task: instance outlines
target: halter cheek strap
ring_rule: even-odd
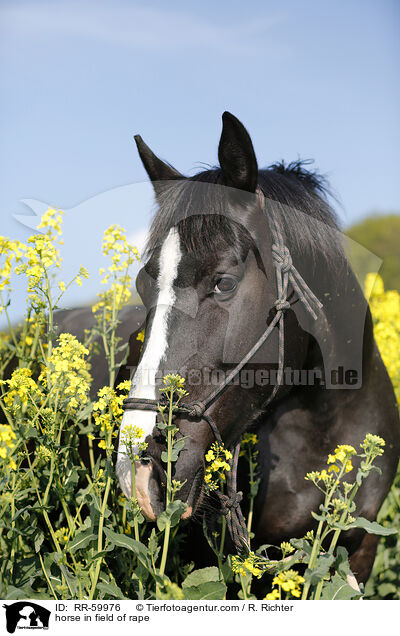
[[[322,307],[322,303],[317,299],[295,267],[289,250],[284,243],[281,231],[275,220],[270,219],[270,228],[273,241],[272,246],[272,256],[276,274],[277,288],[277,299],[274,304],[276,312],[271,322],[255,344],[250,350],[225,378],[224,382],[215,388],[204,400],[191,403],[179,404],[173,414],[183,413],[188,418],[207,420],[215,439],[220,443],[223,443],[220,433],[212,417],[206,412],[214,402],[226,389],[238,375],[243,368],[253,357],[266,341],[276,327],[278,328],[278,370],[277,381],[271,393],[262,406],[264,410],[275,397],[282,383],[284,371],[284,315],[286,310],[290,308],[290,304],[288,300],[288,288],[290,284],[307,311],[316,321],[318,312]],[[231,470],[227,474],[226,486],[227,494],[217,491],[221,506],[221,512],[226,516],[228,528],[237,551],[242,552],[248,545],[248,535],[246,525],[240,507],[242,493],[237,491],[237,470],[240,447],[240,438],[232,448]],[[158,412],[159,401],[155,400],[139,398],[125,398],[123,405],[123,410],[141,410]]]

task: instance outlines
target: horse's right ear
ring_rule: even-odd
[[[252,142],[248,133],[244,126],[235,116],[228,112],[224,112],[222,116],[223,124],[223,128],[219,144],[218,155],[221,168],[226,181],[226,185],[243,190],[254,193],[257,187],[258,175],[258,169],[257,162]]]
[[[149,177],[153,184],[156,194],[163,188],[162,181],[179,180],[186,178],[176,170],[169,164],[164,162],[157,157],[145,143],[142,139],[140,135],[135,135],[134,139],[136,143],[140,157]]]

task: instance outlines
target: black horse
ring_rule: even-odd
[[[393,481],[399,457],[400,433],[397,408],[392,387],[374,340],[371,316],[366,301],[345,254],[335,216],[328,203],[323,179],[298,162],[259,170],[251,140],[243,125],[232,115],[225,112],[219,150],[220,166],[187,178],[156,157],[140,137],[136,137],[139,153],[155,189],[158,208],[149,234],[146,264],[137,277],[137,287],[147,311],[145,341],[129,397],[156,400],[160,378],[169,371],[184,374],[190,402],[205,403],[227,447],[235,445],[249,426],[258,434],[260,487],[255,506],[255,543],[277,544],[292,537],[302,537],[312,526],[311,510],[316,510],[321,500],[320,492],[303,478],[308,471],[324,468],[328,453],[343,442],[358,447],[368,431],[386,439],[386,452],[378,461],[383,474],[374,473],[358,494],[357,513],[373,521]],[[195,417],[179,414],[177,424],[186,441],[175,467],[175,478],[185,483],[179,497],[187,502],[186,518],[194,515],[204,501],[204,456],[214,437],[202,408]],[[156,414],[138,409],[125,412],[121,428],[132,422],[146,430],[150,462],[136,462],[137,497],[147,518],[153,521],[163,510],[162,444],[154,426]],[[376,538],[354,529],[344,535],[353,570],[361,582],[368,578],[376,551]],[[130,495],[130,466],[121,443],[116,470],[123,490]],[[277,241],[280,249],[279,269],[285,289],[278,289],[276,275]],[[229,372],[245,359],[244,366],[229,383]],[[137,346],[132,339],[131,366],[137,365]],[[259,340],[273,322],[268,338]],[[245,356],[259,343],[250,359]],[[311,311],[307,298],[315,301]]]

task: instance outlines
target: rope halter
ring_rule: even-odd
[[[223,444],[219,430],[211,416],[206,413],[210,406],[225,390],[238,375],[242,369],[254,356],[277,326],[278,330],[278,370],[277,381],[271,393],[262,406],[264,410],[275,397],[282,383],[284,368],[284,317],[286,310],[291,307],[288,297],[288,288],[290,284],[305,308],[314,320],[318,318],[317,313],[322,307],[322,303],[318,300],[294,266],[289,249],[284,243],[281,231],[276,221],[271,218],[270,227],[273,241],[272,246],[272,257],[276,274],[277,290],[277,299],[274,304],[276,312],[274,317],[256,343],[251,349],[225,378],[224,382],[211,391],[204,401],[199,401],[184,404],[180,403],[174,413],[184,414],[186,418],[203,419],[207,421],[215,438],[219,443]],[[237,551],[242,552],[248,545],[248,535],[246,525],[241,510],[240,503],[242,499],[242,493],[237,491],[237,470],[240,446],[240,438],[232,447],[231,471],[226,476],[227,495],[218,492],[222,513],[226,516],[228,528]],[[123,410],[141,410],[158,412],[158,400],[129,397],[124,400]]]

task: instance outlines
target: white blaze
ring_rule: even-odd
[[[168,344],[167,336],[169,315],[176,299],[173,285],[177,275],[181,255],[179,235],[177,229],[171,228],[161,248],[159,264],[159,273],[157,281],[158,293],[157,303],[150,334],[146,334],[147,342],[143,355],[132,382],[129,397],[133,397],[149,399],[157,399],[155,381],[155,375],[165,354]],[[143,429],[145,437],[151,434],[155,425],[156,413],[142,410],[129,410],[124,413],[121,425],[116,471],[122,490],[127,497],[131,497],[131,463],[126,453],[126,447],[121,441],[126,426],[133,424]]]

